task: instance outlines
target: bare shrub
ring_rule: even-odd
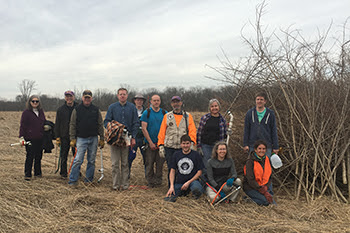
[[[231,105],[232,107],[247,104],[247,100],[253,100],[253,93],[263,90],[268,94],[269,103],[276,113],[280,145],[284,146],[281,155],[285,165],[275,176],[282,188],[292,180],[296,200],[302,195],[309,201],[325,194],[330,195],[338,201],[350,202],[349,192],[350,186],[343,186],[348,182],[350,174],[349,169],[350,160],[349,156],[350,98],[350,41],[346,32],[346,22],[344,26],[343,38],[330,41],[328,31],[324,35],[320,35],[314,42],[308,42],[299,31],[281,31],[282,37],[274,33],[268,36],[264,35],[266,29],[261,26],[261,20],[264,4],[257,7],[257,18],[254,27],[256,34],[256,38],[252,40],[244,37],[245,42],[250,48],[252,52],[250,56],[240,61],[237,65],[233,65],[224,53],[224,59],[220,60],[222,67],[213,68],[222,75],[220,79],[244,90]],[[335,42],[329,49],[329,42]],[[284,189],[291,195],[290,189]]]

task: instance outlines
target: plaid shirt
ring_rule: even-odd
[[[204,130],[205,125],[207,121],[211,116],[210,112],[206,114],[201,117],[201,118],[198,129],[197,130],[197,147],[201,147],[201,137]],[[224,140],[227,132],[227,126],[226,121],[223,116],[219,113],[220,120],[219,125],[220,131],[219,140],[222,141]]]

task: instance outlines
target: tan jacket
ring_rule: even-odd
[[[169,112],[170,113],[165,114],[162,122],[158,136],[158,145],[163,145],[166,147],[177,149],[181,148],[180,145],[180,138],[187,133],[186,130],[186,123],[185,119],[183,115],[173,114],[173,111]],[[187,120],[189,135],[194,143],[196,142],[196,128],[191,114],[187,113]]]

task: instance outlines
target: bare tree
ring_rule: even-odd
[[[34,91],[35,89],[36,84],[34,80],[24,79],[19,83],[19,87],[21,94],[19,97],[18,95],[16,99],[18,99],[22,102],[26,102],[28,98],[29,98],[32,93],[33,89]]]

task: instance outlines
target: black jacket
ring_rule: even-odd
[[[44,153],[51,153],[54,146],[52,142],[55,138],[54,132],[53,130],[55,126],[55,124],[53,122],[45,120],[44,126],[46,125],[50,126],[50,129],[48,131],[44,131],[43,138],[43,147]]]
[[[98,107],[92,104],[88,106],[84,106],[83,104],[79,104],[76,108],[76,136],[79,137],[85,138],[93,136],[97,136],[99,134],[98,130],[99,126],[98,121],[100,112]]]
[[[77,103],[75,101],[72,107],[71,107],[66,104],[66,103],[60,107],[58,109],[56,115],[55,132],[55,136],[58,138],[65,138],[69,139],[69,125],[73,109],[77,106]]]

